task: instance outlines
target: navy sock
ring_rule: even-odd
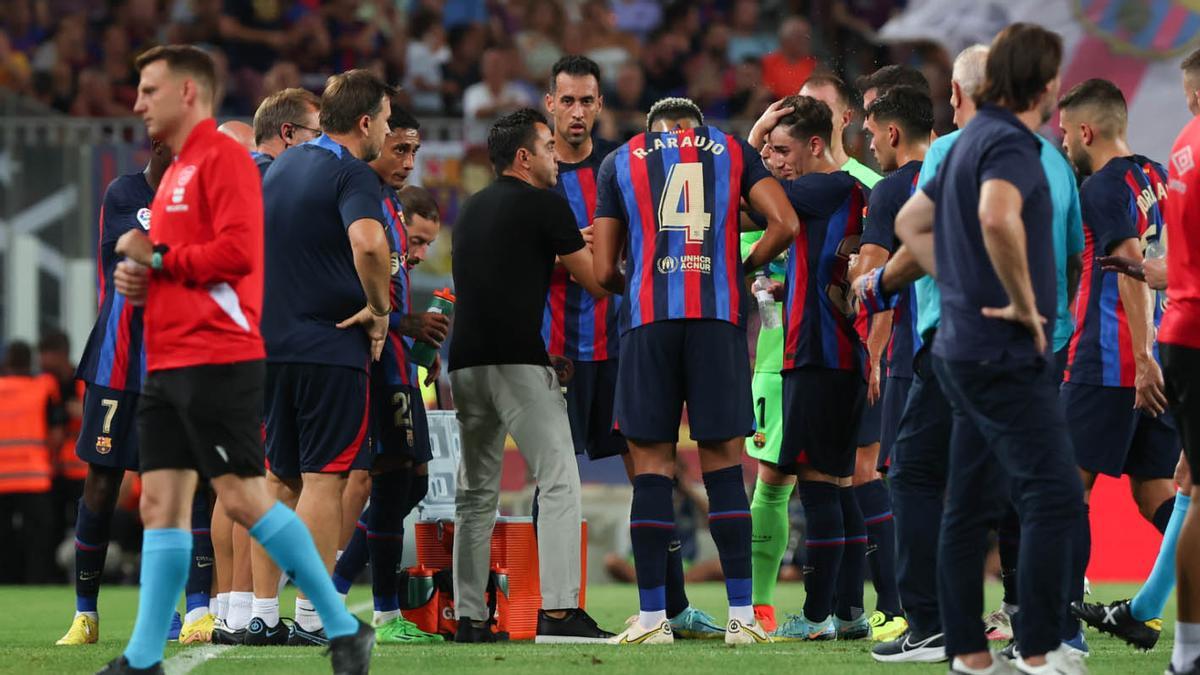
[[[381,612],[395,611],[399,609],[397,574],[401,558],[404,534],[403,521],[406,513],[401,510],[406,501],[410,479],[408,469],[402,469],[373,476],[371,495],[371,505],[367,521],[367,541],[372,567],[372,588],[375,610]]]
[[[845,542],[841,564],[838,572],[836,613],[839,618],[846,621],[854,620],[863,614],[866,564],[866,554],[868,537],[863,515],[852,487],[843,487],[838,489],[843,521]]]
[[[360,516],[352,536],[335,565],[332,577],[335,587],[339,593],[344,594],[348,593],[353,584],[365,568],[369,557],[367,533],[367,522],[371,509],[369,504]]]
[[[999,554],[1003,589],[1003,602],[1008,605],[1019,606],[1018,581],[1017,571],[1019,563],[1020,537],[1020,526],[1019,517],[1015,509],[1010,504],[997,529],[998,550]]]
[[[876,593],[876,609],[890,615],[902,615],[896,573],[896,549],[895,526],[888,489],[882,480],[874,480],[855,488],[855,494],[865,522],[868,538],[867,559]]]
[[[1155,527],[1161,534],[1165,532],[1170,521],[1174,509],[1175,497],[1174,496],[1164,501],[1156,510],[1153,517],[1152,522]]]
[[[747,607],[752,605],[751,594],[751,538],[752,532],[748,499],[746,495],[741,464],[714,471],[703,473],[703,479],[709,500],[709,526],[711,535],[716,545],[725,578],[729,607]]]
[[[86,506],[83,499],[79,499],[75,541],[75,574],[76,610],[82,612],[96,612],[100,585],[109,541],[112,512],[101,514],[93,514]]]
[[[630,518],[630,534],[634,557],[641,612],[666,611],[666,568],[668,548],[674,535],[673,483],[670,478],[656,474],[640,474],[633,477],[633,494]]]
[[[209,508],[209,495],[206,485],[201,485],[196,491],[192,506],[191,529],[193,542],[191,562],[185,591],[187,611],[208,606],[213,576],[214,557],[210,526],[211,522],[211,512]]]
[[[665,583],[666,583],[666,610],[669,618],[675,617],[687,609],[690,603],[686,593],[684,576],[682,546],[678,539],[672,538],[669,544],[668,550]]]
[[[832,614],[834,593],[845,545],[845,534],[841,504],[837,486],[829,483],[810,481],[799,481],[797,487],[804,508],[807,528],[805,546],[807,562],[804,572],[805,595],[804,614],[811,621],[823,621]]]

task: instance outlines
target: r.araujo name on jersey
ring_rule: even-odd
[[[1143,250],[1162,235],[1164,224],[1163,212],[1167,195],[1167,173],[1164,167],[1142,156],[1136,155],[1112,160],[1083,183],[1080,194],[1085,238],[1082,273],[1075,305],[1076,330],[1069,344],[1067,372],[1063,380],[1082,384],[1134,387],[1136,373],[1129,322],[1118,289],[1118,272],[1104,272],[1095,261],[1097,257],[1108,255],[1113,247],[1125,239],[1138,238]],[[1162,316],[1162,302],[1155,302],[1153,309],[1154,326],[1159,326]]]
[[[116,242],[125,232],[138,228],[148,232],[150,228],[150,206],[155,194],[142,171],[120,176],[110,184],[104,194],[100,215],[97,262],[97,290],[99,309],[97,320],[90,334],[75,377],[89,383],[124,391],[140,391],[145,372],[145,357],[143,343],[143,309],[130,304],[113,286],[113,273],[121,257],[115,253]]]
[[[390,386],[403,385],[415,386],[418,379],[417,365],[409,360],[409,352],[413,345],[413,339],[401,333],[400,327],[403,317],[410,312],[411,302],[409,275],[406,263],[408,248],[407,228],[399,199],[394,189],[387,185],[383,185],[382,205],[385,229],[390,248],[391,300],[393,310],[390,315],[388,334],[378,366],[382,371],[385,382]]]
[[[617,357],[619,341],[618,320],[620,296],[608,296],[597,301],[579,284],[573,280],[564,267],[557,265],[552,272],[543,321],[542,334],[548,353],[578,361],[602,361]],[[554,190],[566,198],[579,228],[584,229],[592,224],[597,200],[597,174],[603,161],[617,146],[613,143],[595,138],[592,153],[582,162],[572,164],[559,162],[558,180]]]
[[[656,321],[679,319],[718,319],[745,326],[747,294],[739,251],[739,203],[757,182],[771,176],[746,142],[711,126],[692,129],[641,133],[611,154],[602,165],[598,185],[596,217],[614,217],[628,224],[626,290],[621,309],[622,332]]]

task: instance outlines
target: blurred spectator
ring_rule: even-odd
[[[153,45],[161,42],[165,36],[162,23],[158,13],[158,0],[127,0],[118,6],[116,13],[116,22],[125,30],[125,35],[132,52],[138,53]]]
[[[300,88],[302,80],[300,70],[293,61],[279,61],[272,66],[263,77],[263,91],[272,93],[291,88]]]
[[[682,68],[689,46],[676,34],[661,28],[651,35],[642,49],[641,58],[641,66],[644,74],[645,84],[651,98],[656,100],[665,96],[682,94],[686,82]]]
[[[101,58],[100,67],[112,90],[111,99],[124,108],[124,115],[129,115],[136,100],[136,76],[132,67],[133,53],[122,28],[115,24],[111,24],[104,29],[101,45]]]
[[[36,50],[49,36],[48,21],[43,20],[39,21],[35,14],[33,0],[8,0],[2,4],[3,10],[0,16],[4,30],[10,40],[12,49],[23,54],[28,57],[33,55]]]
[[[726,117],[737,118],[756,119],[774,99],[771,93],[763,84],[762,67],[759,60],[748,57],[734,67],[730,77],[732,93],[729,100]]]
[[[82,70],[79,75],[76,95],[70,109],[70,114],[83,117],[114,117],[127,116],[131,114],[131,106],[127,106],[114,99],[114,89],[105,71],[94,67],[89,67]]]
[[[5,88],[20,93],[25,93],[30,90],[31,78],[30,66],[26,55],[12,48],[9,37],[6,32],[0,30],[0,88]]]
[[[449,116],[460,116],[463,111],[463,98],[466,88],[480,80],[479,61],[485,47],[483,28],[478,25],[461,25],[448,29],[449,58],[442,67],[442,80],[443,112]]]
[[[402,84],[404,90],[408,92],[412,110],[417,114],[435,115],[440,113],[442,108],[442,75],[441,64],[449,58],[449,50],[445,44],[446,35],[436,12],[421,11],[411,17],[409,27],[409,39],[407,47],[407,67]]]
[[[168,40],[173,43],[188,43],[202,45],[221,45],[222,0],[186,0],[176,3],[177,10],[172,18],[176,20],[167,29]]]
[[[804,18],[793,16],[785,20],[779,29],[779,49],[763,58],[763,81],[776,99],[795,94],[816,69],[818,60],[811,54],[812,33],[810,25]]]
[[[638,52],[637,40],[632,36],[617,30],[615,15],[605,0],[589,0],[581,7],[581,17],[583,53],[592,59],[601,67],[602,79],[614,79],[623,64],[634,59]]]
[[[605,94],[604,109],[601,115],[602,135],[609,139],[623,141],[635,134],[645,130],[645,116],[655,99],[646,92],[644,76],[641,67],[635,63],[628,63],[622,67],[611,90]]]
[[[662,19],[662,9],[659,3],[653,0],[615,0],[612,4],[616,28],[620,31],[633,34],[640,40],[644,39],[651,31],[658,27]]]
[[[516,45],[524,62],[526,76],[535,83],[541,84],[549,79],[552,65],[564,54],[561,45],[562,30],[565,25],[565,13],[557,0],[529,0],[525,7],[524,23],[526,29],[516,36]]]
[[[774,35],[761,30],[760,24],[759,3],[755,0],[737,0],[733,6],[729,23],[730,33],[727,52],[727,60],[731,63],[742,63],[748,58],[760,59],[778,48],[778,41]]]
[[[470,146],[486,145],[490,120],[518,109],[533,106],[533,101],[527,91],[511,79],[510,63],[513,56],[509,51],[495,48],[484,51],[481,70],[483,80],[467,88],[463,96],[465,142]]]
[[[85,16],[81,14],[72,14],[62,18],[58,24],[52,39],[44,43],[35,51],[32,61],[33,71],[52,71],[59,64],[65,65],[71,71],[78,71],[88,63]]]
[[[446,0],[441,3],[443,19],[443,24],[447,30],[457,27],[472,24],[485,24],[489,18],[488,10],[485,0]]]

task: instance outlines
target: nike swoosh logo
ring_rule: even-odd
[[[280,632],[278,628],[272,631],[266,631],[265,634],[266,637],[272,637]]]
[[[204,561],[200,562],[197,562],[196,565],[199,568],[203,568],[212,567],[214,563],[211,561]]]
[[[100,572],[81,572],[79,575],[79,579],[82,581],[88,581],[96,579],[100,576]]]

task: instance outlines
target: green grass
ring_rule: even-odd
[[[718,642],[680,642],[668,647],[540,646],[527,643],[376,648],[374,672],[446,673],[487,672],[526,675],[561,672],[568,668],[610,673],[670,674],[790,672],[851,674],[864,673],[946,673],[945,665],[879,665],[870,658],[867,642],[794,643],[735,649]],[[69,587],[2,587],[0,593],[0,673],[91,673],[120,651],[131,630],[136,607],[136,588],[109,588],[101,593],[101,643],[85,647],[57,647],[52,643],[64,633],[72,616],[73,598]],[[328,673],[330,668],[317,649],[241,647],[226,651],[191,672],[203,674],[281,674]],[[1093,674],[1162,673],[1169,659],[1175,606],[1171,603],[1164,618],[1165,635],[1153,653],[1140,653],[1113,639],[1090,631],[1087,636],[1093,654],[1088,663]],[[601,625],[615,630],[636,608],[636,591],[632,586],[598,585],[589,588],[589,610]],[[720,618],[724,617],[724,592],[721,584],[692,584],[688,590],[693,603]],[[804,596],[801,584],[780,584],[778,596],[780,612],[800,607]],[[1098,585],[1092,598],[1106,601],[1128,596],[1137,589],[1127,585]],[[999,587],[989,585],[987,608],[998,606]],[[350,595],[351,605],[370,599],[364,587]],[[166,652],[169,657],[192,648],[171,644]],[[291,608],[291,597],[285,594],[283,607]]]

